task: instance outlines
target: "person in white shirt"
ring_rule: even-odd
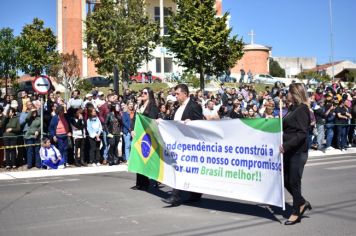
[[[47,168],[52,169],[63,169],[64,167],[64,161],[66,161],[62,157],[58,149],[53,145],[51,143],[49,138],[46,137],[42,139],[42,146],[40,150],[40,157],[42,161],[43,165],[47,166]]]
[[[175,91],[173,87],[169,92],[169,95],[167,97],[167,101],[172,101],[173,102],[177,101],[177,99],[175,95]]]
[[[219,120],[220,118],[218,114],[218,110],[216,108],[215,110],[215,105],[213,101],[209,100],[206,105],[206,107],[203,111],[203,114],[206,120]]]

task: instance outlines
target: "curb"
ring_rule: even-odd
[[[321,151],[317,150],[315,150],[309,151],[309,157],[331,156],[334,155],[352,154],[355,154],[356,156],[356,149],[355,147],[353,148],[349,148],[345,151],[342,151],[338,149],[330,150],[325,152],[325,153]]]
[[[127,171],[127,165],[117,165],[115,166],[111,166],[89,167],[76,167],[63,169],[51,170],[34,170],[14,172],[6,172],[0,173],[0,180],[8,180],[18,179],[37,178],[45,177],[64,176],[73,175],[92,174],[103,173],[118,172],[122,172]]]

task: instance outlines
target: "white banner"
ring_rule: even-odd
[[[191,121],[186,124],[169,121],[160,121],[158,125],[160,135],[164,141],[164,154],[162,182],[174,188],[189,191],[204,193],[214,195],[279,206],[284,208],[284,197],[281,156],[279,150],[281,139],[279,120],[245,120],[233,119],[235,120],[211,121]],[[259,130],[252,126],[260,126],[261,122],[270,130]]]

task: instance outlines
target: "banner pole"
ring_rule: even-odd
[[[281,161],[281,178],[282,176],[281,181],[282,179],[281,188],[282,194],[283,206],[283,210],[285,210],[285,200],[284,183],[284,166],[283,153],[280,153]],[[283,103],[281,99],[279,100],[280,116],[280,130],[281,130],[280,134],[281,146],[283,146],[283,118],[282,107],[282,103]]]

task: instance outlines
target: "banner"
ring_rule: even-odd
[[[281,142],[281,130],[280,119],[238,119],[214,121],[207,121],[203,120],[186,122],[159,120],[159,122],[150,119],[141,115],[137,115],[135,126],[136,135],[133,139],[128,167],[129,171],[142,174],[150,178],[158,181],[173,188],[189,191],[202,193],[279,206],[284,208],[284,196],[282,160],[279,150]]]

